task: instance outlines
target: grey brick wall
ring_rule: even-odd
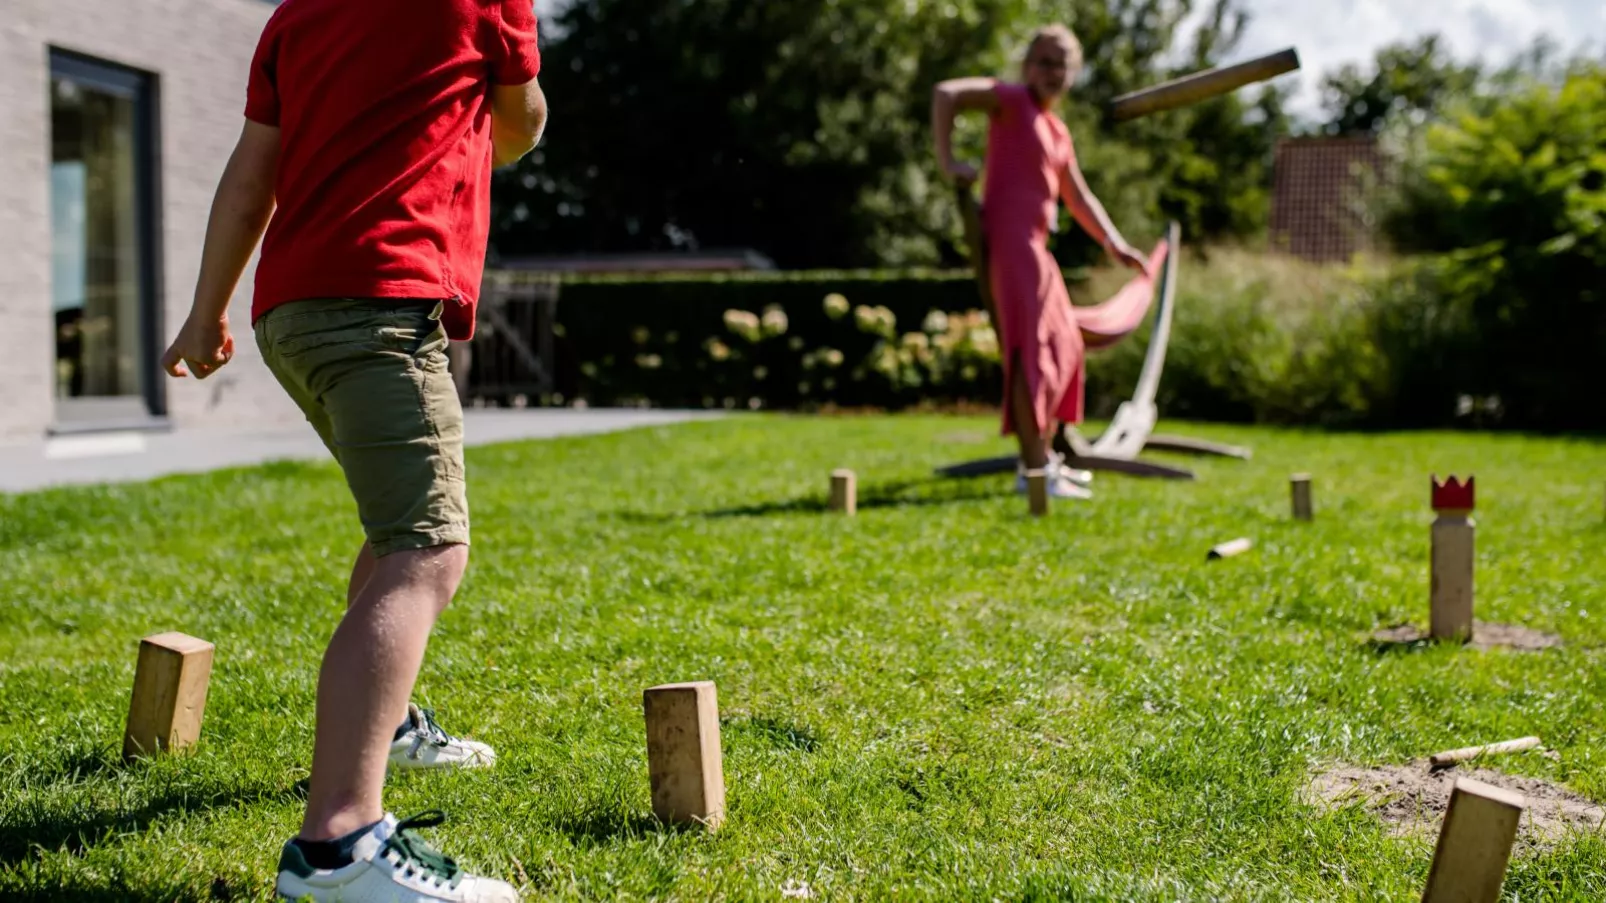
[[[241,126],[246,74],[255,43],[274,6],[263,0],[5,0],[0,22],[0,324],[0,440],[39,438],[53,421],[54,330],[50,301],[49,110],[49,48],[54,47],[154,73],[159,87],[161,278],[164,340],[172,335],[188,311],[214,188]],[[238,355],[230,366],[205,382],[167,380],[168,411],[175,425],[293,423],[300,418],[261,364],[249,331],[250,271],[231,305]]]

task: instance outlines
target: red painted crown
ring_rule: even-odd
[[[1472,511],[1475,505],[1475,478],[1470,476],[1463,482],[1459,482],[1453,474],[1442,484],[1434,474],[1432,478],[1431,506],[1435,511],[1452,510]]]

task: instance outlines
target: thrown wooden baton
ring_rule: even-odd
[[[1297,51],[1292,47],[1279,52],[1233,65],[1198,72],[1117,97],[1111,102],[1109,112],[1114,121],[1123,121],[1196,103],[1233,91],[1250,84],[1267,80],[1299,69],[1301,65]]]

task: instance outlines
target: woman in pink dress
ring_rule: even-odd
[[[965,78],[941,82],[934,91],[933,126],[937,155],[945,173],[963,185],[977,180],[976,168],[953,159],[951,139],[956,113],[968,110],[986,111],[990,118],[983,213],[1005,382],[1003,432],[1017,435],[1022,465],[1016,491],[1025,492],[1025,469],[1048,470],[1050,492],[1057,497],[1088,498],[1087,475],[1069,470],[1051,448],[1060,423],[1079,423],[1082,417],[1084,348],[1059,265],[1048,250],[1047,238],[1057,219],[1057,201],[1063,198],[1076,222],[1122,264],[1146,272],[1147,260],[1124,240],[1086,184],[1077,165],[1068,129],[1052,110],[1082,68],[1082,49],[1069,29],[1056,25],[1040,29],[1029,46],[1018,85],[989,78]]]

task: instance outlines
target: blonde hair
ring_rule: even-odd
[[[1047,40],[1053,40],[1065,48],[1067,59],[1067,69],[1072,81],[1084,66],[1083,48],[1073,31],[1063,24],[1056,23],[1041,27],[1034,34],[1028,44],[1023,62],[1028,61],[1040,42]]]

